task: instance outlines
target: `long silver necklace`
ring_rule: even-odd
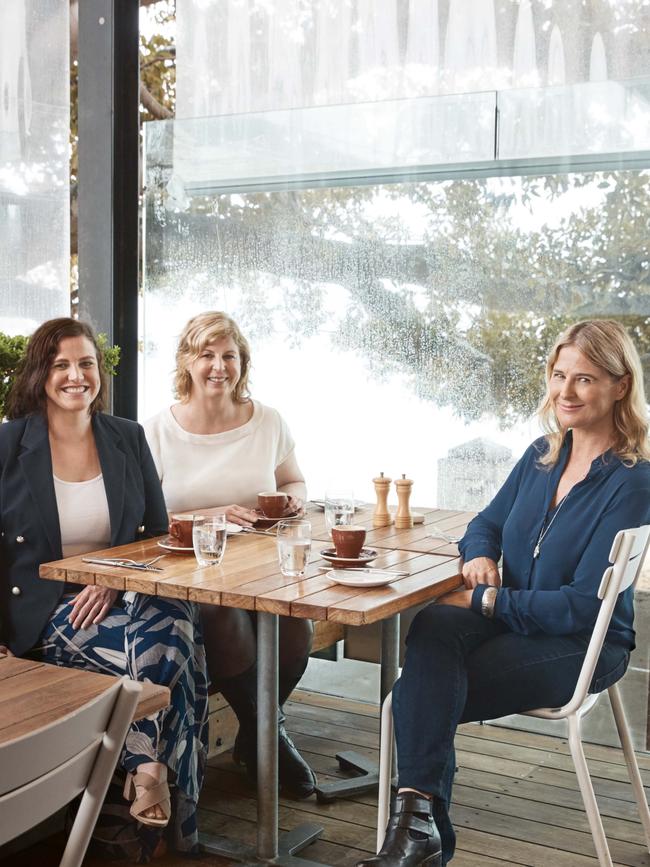
[[[537,559],[540,554],[540,546],[546,536],[559,512],[570,493],[570,490],[562,499],[558,505],[556,511],[546,527],[542,526],[533,553],[533,559]]]

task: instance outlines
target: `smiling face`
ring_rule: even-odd
[[[92,342],[84,336],[64,337],[59,343],[56,354],[51,364],[45,386],[48,414],[58,411],[75,412],[88,412],[92,403],[99,393],[101,382],[96,353]]]
[[[629,386],[629,376],[613,377],[606,370],[591,362],[576,346],[570,344],[562,347],[551,372],[549,384],[549,394],[558,422],[563,429],[571,428],[577,430],[605,435],[614,433],[614,409],[616,402],[623,398]]]
[[[232,396],[234,390],[241,376],[241,361],[239,351],[235,342],[231,337],[227,336],[208,343],[203,348],[196,359],[187,367],[192,381],[191,396],[207,398],[228,395]]]

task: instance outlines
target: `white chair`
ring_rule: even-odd
[[[0,746],[0,846],[41,822],[83,792],[83,796],[60,863],[60,867],[80,867],[137,705],[142,685],[125,677],[108,686],[107,690],[75,711],[35,731]]]
[[[589,694],[588,692],[616,602],[619,594],[636,583],[648,548],[650,525],[639,528],[621,531],[615,537],[609,556],[610,565],[604,572],[597,595],[602,602],[578,681],[573,695],[567,704],[559,708],[542,708],[529,711],[526,715],[547,719],[568,721],[569,745],[598,858],[601,867],[612,867],[612,862],[583,749],[580,728],[582,718],[596,703],[600,694]],[[607,689],[645,835],[647,845],[650,852],[650,814],[617,683]],[[389,814],[393,743],[392,697],[390,693],[382,706],[377,839],[377,851],[381,849]]]

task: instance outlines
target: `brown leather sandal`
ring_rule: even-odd
[[[133,801],[129,813],[141,824],[154,827],[164,827],[169,823],[171,812],[171,804],[169,788],[166,780],[158,781],[151,775],[145,772],[138,772],[134,774],[127,774],[124,792],[125,799]],[[163,812],[164,818],[147,817],[142,814],[154,806],[159,806]],[[145,790],[138,797],[136,786]]]

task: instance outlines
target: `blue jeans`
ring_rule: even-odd
[[[443,864],[452,859],[455,847],[455,834],[448,815],[455,766],[454,737],[459,723],[495,718],[540,707],[558,707],[565,703],[573,693],[588,646],[589,636],[522,635],[512,632],[500,621],[487,619],[469,609],[433,604],[419,612],[409,629],[404,669],[393,689],[393,711],[397,744],[399,785],[433,795],[434,815],[442,838]],[[623,646],[605,643],[590,691],[602,691],[623,676],[629,659],[629,650]]]

